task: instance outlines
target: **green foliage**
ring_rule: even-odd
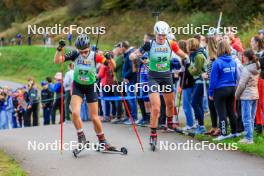
[[[0,30],[3,29],[10,27],[12,23],[17,22],[21,22],[38,14],[44,11],[60,6],[64,6],[65,4],[65,0],[14,0],[1,0],[0,3],[0,22],[1,20],[0,26]]]
[[[25,171],[23,171],[19,165],[18,165],[16,161],[5,154],[4,152],[0,151],[0,175],[3,176],[25,176],[27,175]]]

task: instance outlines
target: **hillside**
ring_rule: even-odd
[[[15,36],[18,32],[22,33],[24,42],[26,44],[27,36],[27,26],[36,24],[38,26],[53,26],[56,24],[61,24],[61,26],[68,26],[73,25],[94,27],[101,26],[106,27],[106,34],[101,36],[100,42],[106,44],[112,45],[121,40],[127,40],[137,46],[142,42],[142,36],[146,33],[151,33],[153,29],[153,24],[155,23],[155,19],[152,15],[151,11],[137,10],[119,11],[121,12],[113,11],[110,15],[88,16],[90,15],[70,16],[68,6],[64,6],[53,10],[43,12],[32,18],[21,23],[12,23],[11,27],[0,32],[0,37],[11,38]],[[159,19],[167,21],[172,27],[183,27],[188,24],[192,24],[195,26],[209,25],[215,27],[218,21],[219,11],[211,12],[201,12],[203,11],[189,13],[181,12],[162,11]],[[238,25],[236,21],[230,22],[230,16],[229,16],[223,12],[222,25],[226,27],[231,26],[238,26],[238,34],[241,38],[244,45],[249,46],[250,37],[254,36],[259,29],[264,28],[264,24],[263,15],[260,14],[249,20],[242,20]],[[42,43],[42,35],[32,35],[33,43],[38,44]],[[52,38],[56,41],[60,38],[66,38],[66,35],[52,35]],[[193,35],[185,35],[176,35],[176,39],[185,39]],[[93,34],[91,37],[96,38]]]

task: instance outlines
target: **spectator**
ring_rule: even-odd
[[[63,83],[64,83],[65,95],[64,102],[65,112],[64,110],[65,114],[65,117],[66,121],[70,121],[71,120],[70,115],[70,107],[71,95],[73,80],[73,74],[74,64],[72,63],[71,62],[68,66],[68,70],[65,75]]]
[[[124,57],[121,50],[123,50],[119,47],[115,47],[115,49],[113,51],[114,59],[116,63],[116,66],[114,71],[115,73],[115,80],[118,85],[122,85],[121,84],[123,80],[122,75],[122,69],[124,58]],[[111,120],[112,121],[110,122],[114,124],[121,123],[122,119],[123,110],[122,101],[115,101],[116,105],[116,118]],[[115,96],[120,96],[120,94],[116,88],[115,91]]]
[[[264,38],[262,39],[258,36],[256,36],[252,38],[251,43],[251,48],[255,51],[256,55],[259,60],[260,64],[260,70],[261,68],[260,75],[258,85],[259,96],[259,100],[257,106],[256,119],[256,123],[257,133],[260,134],[261,134],[263,130],[264,120]]]
[[[43,124],[45,125],[49,125],[50,123],[51,111],[53,102],[53,98],[52,93],[48,88],[48,83],[46,81],[42,81],[41,84],[42,88],[43,88],[41,92],[41,101],[43,112]]]
[[[253,142],[254,121],[256,113],[257,101],[259,97],[258,90],[258,80],[259,74],[258,70],[260,69],[260,66],[256,56],[253,50],[247,50],[244,52],[245,58],[245,64],[246,64],[242,72],[240,81],[239,82],[236,92],[236,99],[240,99],[241,103],[242,111],[242,117],[245,130],[245,137],[239,141],[239,143],[246,144],[252,144]]]
[[[191,64],[188,70],[193,77],[195,81],[193,93],[192,98],[192,106],[194,110],[195,117],[198,121],[198,126],[195,132],[195,133],[200,134],[202,134],[206,132],[206,130],[204,126],[204,111],[203,107],[204,87],[204,81],[202,77],[202,73],[206,72],[206,67],[207,63],[206,58],[206,54],[204,54],[204,49],[200,48],[200,44],[198,40],[194,38],[192,38],[188,40],[187,44],[190,55]]]
[[[68,38],[69,46],[73,45],[72,44],[72,39],[73,37],[71,33],[68,33],[67,38]]]
[[[7,95],[4,89],[1,89],[0,92],[0,129],[9,129],[9,123],[6,108],[7,106],[6,101]]]
[[[264,29],[260,30],[259,31],[259,37],[260,39],[264,39]]]
[[[240,40],[233,32],[229,32],[229,34],[228,35],[231,43],[230,43],[233,49],[235,49],[237,52],[237,54],[239,58],[242,62],[243,64],[244,62],[244,56],[243,58],[244,49]]]
[[[12,96],[12,89],[8,87],[7,89],[7,93],[6,106],[7,104],[6,108],[7,116],[9,124],[9,126],[8,124],[9,128],[16,128],[17,126],[16,121],[13,120],[14,112],[13,100],[11,99],[13,99]]]
[[[24,119],[24,123],[25,127],[30,127],[31,125],[31,116],[33,113],[33,126],[37,126],[39,125],[38,122],[39,119],[38,114],[39,102],[38,95],[38,91],[35,85],[35,82],[33,78],[29,78],[28,81],[28,86],[27,103],[26,118]]]
[[[28,34],[28,43],[29,47],[31,44],[32,38],[31,40],[31,36],[32,35]]]
[[[114,64],[113,66],[110,62],[107,66],[102,64],[100,67],[99,71],[98,76],[101,80],[101,84],[103,87],[103,97],[113,97],[114,95],[114,90],[112,89],[105,89],[106,86],[112,88],[114,83]],[[116,117],[116,109],[115,102],[110,100],[103,100],[105,101],[104,114],[104,118],[101,120],[104,122],[110,122],[111,120],[110,115],[110,111],[112,108],[112,116]],[[112,54],[108,53],[106,55],[107,58],[112,58]],[[110,108],[110,102],[112,106]]]
[[[203,76],[203,78],[209,81],[210,84],[211,73],[212,69],[212,66],[215,61],[217,57],[217,42],[215,36],[208,36],[207,38],[208,48],[208,52],[209,62],[207,66],[207,74],[206,72]],[[218,122],[219,118],[218,118],[214,103],[214,101],[208,98],[208,102],[210,114],[211,120],[211,128],[206,134],[213,136],[217,136],[220,135],[220,130],[218,127]],[[209,92],[208,90],[207,95]]]
[[[62,113],[61,104],[61,86],[62,74],[61,72],[57,72],[54,78],[55,78],[55,84],[49,84],[48,87],[51,92],[56,93],[55,99],[52,107],[51,114],[52,120],[52,124],[55,124],[56,122],[56,112],[58,108],[60,112],[60,114]],[[63,112],[63,123],[65,120],[65,116]]]
[[[231,50],[230,46],[226,40],[223,40],[218,43],[217,48],[217,56],[218,58],[214,61],[212,69],[210,78],[209,95],[209,99],[214,101],[215,106],[219,119],[221,135],[214,139],[219,141],[224,139],[233,137],[237,137],[237,127],[235,114],[234,109],[235,92],[236,88],[237,76],[237,66],[235,62],[231,56]],[[231,134],[227,136],[227,117],[229,117],[231,128]]]
[[[19,32],[16,36],[17,40],[17,44],[19,47],[22,43],[22,36]]]
[[[182,128],[184,129],[182,130],[190,130],[194,128],[195,126],[194,127],[193,109],[191,103],[193,91],[194,83],[195,82],[193,77],[190,73],[188,69],[190,65],[191,64],[185,64],[185,69],[180,74],[181,79],[181,83],[180,83],[182,87],[181,86],[183,97],[183,109],[186,119],[186,126]],[[185,53],[189,53],[188,50],[187,45],[187,41],[183,40],[180,40],[179,42],[179,46]]]
[[[137,76],[136,72],[132,70],[133,66],[133,64],[131,60],[129,58],[130,54],[134,51],[134,47],[130,47],[129,43],[127,41],[123,41],[118,44],[118,48],[119,46],[122,50],[123,55],[124,53],[124,64],[122,70],[122,76],[126,85],[125,85],[128,97],[129,96],[135,96],[135,90],[132,89],[136,86],[134,86],[136,83]],[[127,101],[131,109],[131,115],[134,121],[137,121],[137,104],[136,99],[131,99]],[[129,118],[123,123],[127,125],[131,125],[132,123]]]

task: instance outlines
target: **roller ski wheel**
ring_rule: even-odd
[[[128,151],[125,147],[121,147],[120,149],[115,148],[117,147],[111,146],[106,140],[104,141],[99,143],[100,146],[96,146],[98,152],[104,153],[115,154],[127,155]],[[103,146],[105,147],[102,147]]]
[[[153,152],[156,150],[157,140],[157,134],[151,134],[150,139],[150,147]]]

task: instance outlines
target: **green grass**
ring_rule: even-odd
[[[0,62],[1,62],[0,66],[1,74],[0,79],[13,81],[25,84],[27,80],[31,76],[35,78],[37,85],[40,85],[40,82],[46,78],[47,76],[51,76],[53,78],[55,74],[61,70],[61,64],[53,64],[53,59],[56,49],[54,48],[46,48],[39,46],[12,46],[8,47],[0,47]],[[99,44],[99,47],[105,49],[110,49],[112,46],[105,44]],[[68,71],[67,70],[67,63],[64,64],[64,72]]]
[[[26,176],[27,174],[18,164],[16,161],[7,155],[2,151],[0,149],[0,176]]]
[[[1,63],[0,67],[1,73],[1,78],[9,80],[18,81],[22,83],[25,83],[27,79],[32,76],[35,78],[37,83],[40,83],[40,81],[45,79],[48,76],[54,77],[55,73],[60,70],[60,65],[53,64],[53,59],[55,51],[55,48],[46,48],[35,46],[13,46],[11,47],[4,47],[0,48],[1,55],[0,58]]]
[[[231,139],[226,139],[222,141],[219,142],[213,141],[213,137],[212,137],[208,135],[199,135],[195,136],[195,138],[201,141],[209,141],[213,143],[237,143],[237,146],[239,151],[251,154],[262,157],[264,158],[264,136],[262,135],[257,135],[255,132],[254,137],[254,144],[239,144],[238,142],[243,136],[237,138]],[[211,122],[210,117],[207,117],[205,121],[205,125],[207,129],[210,129],[211,125]],[[230,132],[230,129],[229,130]]]

